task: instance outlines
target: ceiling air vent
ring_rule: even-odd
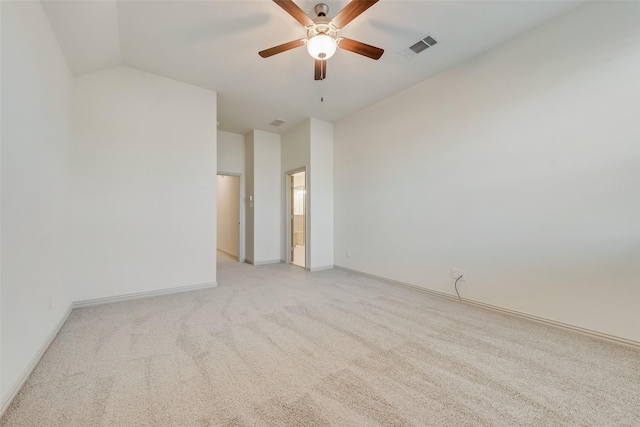
[[[281,125],[287,121],[280,119],[275,119],[274,121],[270,123],[271,126],[275,126],[276,127]]]
[[[414,58],[419,54],[438,43],[436,39],[430,35],[425,36],[425,37],[411,45],[410,47],[400,52],[401,55],[410,60]]]

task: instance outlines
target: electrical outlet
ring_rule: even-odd
[[[349,258],[351,257],[351,252],[348,248],[346,251],[346,257]]]
[[[461,269],[459,269],[458,272],[459,273],[458,277],[463,276],[460,279],[460,281],[466,281],[466,271]]]
[[[456,279],[459,277],[459,270],[456,268],[451,268],[450,271],[450,277]]]

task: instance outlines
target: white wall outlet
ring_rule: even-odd
[[[348,248],[346,251],[346,257],[349,258],[351,257],[351,252]]]
[[[458,272],[458,277],[463,276],[460,279],[460,281],[466,281],[466,271],[461,269],[459,269]]]
[[[451,268],[450,271],[450,277],[456,279],[459,277],[459,270],[456,268]]]
[[[47,301],[49,310],[50,309],[52,308],[52,294],[48,294]]]

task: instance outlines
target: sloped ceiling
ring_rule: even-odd
[[[313,60],[303,47],[265,59],[258,56],[258,51],[289,41],[306,37],[304,28],[272,1],[217,0],[209,1],[65,1],[50,0],[42,3],[73,74],[79,75],[118,65],[124,65],[217,91],[219,129],[242,134],[254,129],[280,133],[309,117],[334,122],[529,30],[577,6],[581,1],[410,1],[382,0],[340,31],[341,35],[383,48],[386,52],[378,62],[341,49],[328,61],[326,81],[313,80]],[[399,53],[427,34],[433,35],[439,43],[410,61]],[[332,17],[346,5],[346,1],[326,0]],[[297,4],[312,17],[316,1],[297,0]],[[269,125],[276,117],[287,121],[278,128]]]

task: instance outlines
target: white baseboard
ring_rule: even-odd
[[[483,308],[515,316],[569,330],[602,339],[635,347],[640,347],[640,342],[584,328],[573,325],[560,322],[554,320],[517,311],[464,298],[462,300],[458,300],[457,296],[434,290],[379,276],[337,265],[333,267],[341,270],[375,279],[427,293],[461,302]]]
[[[131,300],[179,293],[217,287],[217,282],[208,283],[170,288],[166,289],[121,295],[92,299],[84,300],[73,302],[73,308],[79,308],[110,303],[126,301]]]
[[[7,394],[0,403],[0,418],[1,418],[21,389],[58,333],[70,315],[73,309],[73,303],[70,303],[67,309],[36,353],[9,390]]]
[[[310,268],[309,272],[315,272],[325,270],[333,269],[334,267],[334,265],[325,265],[327,266],[314,267]]]

